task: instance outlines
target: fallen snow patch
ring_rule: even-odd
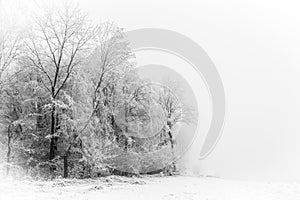
[[[237,181],[233,181],[216,178],[181,176],[163,177],[151,176],[135,177],[131,178],[127,177],[112,176],[103,178],[78,180],[74,179],[59,179],[52,181],[22,181],[4,180],[0,181],[0,199],[7,200],[37,200],[70,199],[74,200],[81,199],[90,200],[97,199],[150,200],[156,199],[171,200],[177,199],[188,200],[251,200],[300,200],[300,185],[298,182],[292,183],[261,183]]]

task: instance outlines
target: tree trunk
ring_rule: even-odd
[[[169,134],[170,141],[172,152],[173,159],[175,159],[174,150],[174,142],[173,137],[171,132],[172,131],[168,131],[168,136]],[[173,170],[176,171],[176,165],[174,161],[172,163]],[[171,130],[171,126],[170,129]]]
[[[64,178],[68,178],[68,157],[70,152],[71,146],[72,145],[69,145],[63,158],[63,166],[64,164],[63,168],[64,172],[63,170],[63,176]]]
[[[11,140],[12,136],[10,130],[10,125],[8,126],[7,139],[8,139],[7,144],[7,162],[6,175],[8,175],[10,170],[10,163],[11,147]]]
[[[168,131],[168,133],[169,137],[172,150],[173,152],[174,148],[174,144],[173,137],[171,131]]]
[[[50,136],[51,134],[50,145],[49,160],[50,162],[55,158],[55,156],[56,138],[52,136],[55,134],[55,105],[53,105],[51,112],[51,123]],[[55,166],[51,165],[53,164],[51,162],[50,168],[50,175],[53,175],[54,171],[56,170]]]
[[[68,178],[68,154],[66,154],[63,159],[64,167],[63,178]]]

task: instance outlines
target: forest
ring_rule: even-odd
[[[160,83],[154,83],[150,80],[141,78],[137,72],[137,64],[134,53],[131,49],[123,29],[112,22],[95,24],[76,6],[69,4],[60,8],[56,7],[46,9],[40,14],[33,15],[32,22],[26,29],[21,31],[15,27],[1,28],[0,37],[0,131],[1,159],[0,163],[1,173],[9,175],[29,176],[39,178],[53,178],[57,177],[72,178],[86,178],[104,176],[115,174],[129,176],[133,175],[163,173],[169,175],[177,173],[176,160],[179,154],[176,147],[176,131],[181,123],[193,123],[194,117],[190,108],[181,102],[179,93],[173,81],[167,78]]]

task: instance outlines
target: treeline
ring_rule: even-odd
[[[93,24],[81,10],[71,5],[65,5],[62,9],[54,8],[34,17],[31,26],[21,34],[2,30],[0,41],[0,92],[1,102],[0,118],[1,134],[0,138],[3,155],[2,167],[6,174],[22,171],[28,175],[42,177],[55,177],[59,176],[81,178],[106,175],[112,173],[124,174],[157,173],[163,170],[171,171],[176,169],[175,160],[176,154],[173,130],[177,123],[190,121],[191,114],[186,115],[187,110],[181,105],[180,101],[168,87],[151,83],[140,78],[135,69],[134,55],[122,30],[113,23],[105,23],[98,26]]]

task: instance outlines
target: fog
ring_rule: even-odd
[[[137,61],[142,64],[147,57],[152,58],[151,63],[161,64],[167,60],[174,60],[165,64],[183,76],[191,87],[198,105],[200,130],[194,143],[183,160],[190,169],[205,171],[226,178],[246,180],[267,180],[288,181],[300,180],[300,144],[300,94],[300,66],[299,48],[300,44],[300,18],[298,1],[287,0],[273,1],[269,0],[263,1],[256,0],[252,1],[241,0],[219,1],[215,0],[205,1],[160,1],[156,0],[146,1],[130,0],[126,1],[106,0],[83,0],[78,2],[95,22],[110,20],[125,28],[125,31],[148,27],[164,28],[176,31],[187,36],[199,44],[207,53],[215,64],[223,81],[225,89],[227,107],[226,120],[222,136],[213,152],[203,160],[198,160],[201,145],[209,124],[211,115],[209,96],[202,80],[199,76],[196,82],[191,82],[191,73],[184,74],[180,72],[181,64],[175,65],[177,58],[167,59],[163,56],[149,54]],[[13,0],[15,1],[2,0],[2,12],[12,16],[14,23],[24,25],[32,10],[37,10],[38,6],[32,1]],[[53,1],[54,5],[59,1]]]

